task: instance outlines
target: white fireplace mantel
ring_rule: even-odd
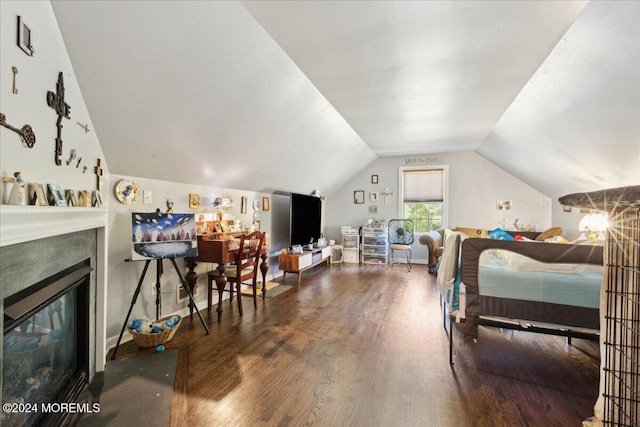
[[[107,225],[108,217],[108,208],[65,207],[43,206],[28,206],[0,205],[0,247],[39,239],[83,230],[103,228]]]
[[[96,230],[96,241],[97,245],[96,262],[96,328],[95,332],[96,344],[95,372],[103,371],[106,361],[106,327],[107,295],[108,211],[107,207],[92,208],[80,207],[30,206],[0,205],[0,247],[7,246],[70,233],[88,230]]]

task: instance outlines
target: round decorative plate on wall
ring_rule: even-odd
[[[253,201],[253,209],[257,211],[260,210],[260,201],[256,199],[256,200]]]
[[[115,193],[116,197],[121,203],[126,204],[131,204],[135,203],[138,199],[140,193],[140,189],[137,183],[133,181],[129,180],[123,179],[116,184],[115,189]]]

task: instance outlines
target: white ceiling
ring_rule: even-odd
[[[55,1],[51,2],[94,125],[112,173],[173,181],[259,191],[286,190],[308,193],[317,188],[329,195],[379,156],[419,154],[474,150],[548,195],[640,183],[640,3],[634,2],[525,1],[431,2],[269,1],[223,2],[201,1],[125,2],[91,1]]]

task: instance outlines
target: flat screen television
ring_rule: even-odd
[[[312,239],[315,244],[321,236],[322,202],[320,198],[314,196],[291,193],[290,208],[290,245],[308,245]]]

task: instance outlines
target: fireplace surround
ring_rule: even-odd
[[[30,409],[46,407],[50,404],[75,402],[89,380],[89,326],[91,275],[90,258],[5,299],[4,304],[3,366],[2,392],[3,404],[9,403],[15,408],[29,408],[29,410],[3,411],[2,416],[4,427],[44,425],[61,425],[68,415],[61,411],[48,412]]]
[[[3,314],[1,322],[4,330],[8,315],[4,310],[15,301],[14,296],[25,292],[25,290],[79,264],[88,268],[86,292],[87,306],[86,320],[87,332],[86,381],[90,381],[95,372],[104,370],[106,355],[105,323],[106,309],[106,278],[107,228],[108,210],[104,208],[70,208],[29,206],[21,207],[2,205],[0,211],[0,310]],[[0,369],[4,369],[4,361],[0,359]],[[4,347],[4,339],[0,344],[0,352]],[[5,424],[0,419],[0,427]]]

